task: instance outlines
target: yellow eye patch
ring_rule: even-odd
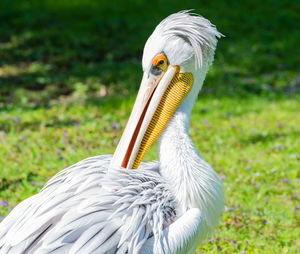
[[[166,56],[163,54],[161,53],[157,55],[153,58],[152,63],[153,66],[159,68],[163,70],[166,70],[167,66],[168,65]]]

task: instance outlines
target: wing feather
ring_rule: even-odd
[[[158,164],[141,164],[140,170],[136,171],[120,169],[110,169],[109,174],[106,173],[110,163],[111,156],[97,156],[82,161],[60,172],[49,181],[40,193],[20,203],[0,225],[0,253],[130,253],[138,253],[151,234],[155,238],[159,237],[162,230],[167,221],[176,219],[177,205],[166,184],[157,173]]]
[[[101,247],[101,251],[104,253],[108,251],[118,244],[120,236],[117,232],[121,225],[120,221],[116,219],[117,220],[110,221],[109,223],[105,223],[103,227],[99,227],[98,225],[94,225],[83,233],[73,246],[70,253],[91,253],[95,251]]]
[[[193,252],[196,247],[198,247],[194,245],[197,244],[197,237],[199,237],[203,220],[202,214],[199,208],[192,208],[186,212],[179,218],[173,223],[167,227],[162,231],[162,237],[161,239],[162,243],[160,248],[155,244],[155,240],[152,236],[141,248],[141,253],[148,254],[155,254],[160,253],[169,254],[184,253],[188,254]]]

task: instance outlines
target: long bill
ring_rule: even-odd
[[[138,94],[132,111],[124,132],[113,156],[110,167],[121,167],[129,169],[137,169],[147,151],[165,127],[176,109],[190,90],[193,84],[193,77],[192,73],[179,73],[180,69],[179,67],[170,65],[164,73],[154,81],[148,75],[144,74]]]

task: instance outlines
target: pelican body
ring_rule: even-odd
[[[222,188],[218,176],[197,152],[188,132],[191,111],[204,80],[209,67],[212,63],[217,40],[221,35],[209,21],[200,16],[183,11],[171,15],[160,23],[146,42],[142,62],[144,72],[140,88],[129,120],[119,143],[113,156],[109,155],[91,157],[61,171],[51,179],[39,193],[25,200],[15,207],[0,225],[0,253],[73,253],[193,253],[197,247],[216,227],[224,206]],[[159,162],[143,163],[142,159],[150,146],[157,138]]]

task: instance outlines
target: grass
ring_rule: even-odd
[[[190,133],[199,152],[214,168],[223,182],[226,199],[226,209],[217,232],[197,250],[201,253],[295,253],[299,250],[300,222],[299,206],[300,132],[300,112],[299,34],[298,30],[300,5],[295,1],[222,1],[189,1],[188,5],[181,1],[147,2],[147,9],[144,1],[130,1],[131,5],[127,6],[120,0],[114,4],[104,1],[80,0],[70,1],[4,1],[0,2],[0,149],[0,216],[4,217],[20,201],[38,192],[48,179],[62,169],[84,158],[100,154],[113,153],[129,115],[142,74],[140,66],[141,50],[145,41],[157,23],[168,14],[183,9],[195,8],[195,12],[200,13],[211,20],[226,37],[220,40],[214,65],[209,73],[192,115]],[[156,159],[156,150],[152,148],[144,160]]]

